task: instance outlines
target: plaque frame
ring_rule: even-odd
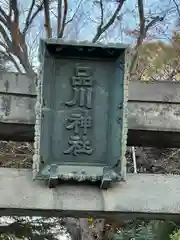
[[[121,44],[104,44],[98,43],[94,44],[87,42],[64,41],[60,39],[42,39],[40,42],[39,56],[41,64],[41,71],[37,83],[37,99],[35,107],[36,120],[35,127],[34,149],[35,149],[33,160],[33,179],[38,180],[47,180],[49,187],[55,187],[60,180],[66,181],[71,180],[78,182],[86,181],[91,182],[100,182],[100,187],[106,189],[110,187],[113,182],[117,182],[125,179],[126,173],[126,158],[125,158],[127,139],[127,118],[128,84],[128,79],[125,75],[126,67],[126,53],[127,45]],[[56,59],[68,59],[68,61],[77,59],[93,61],[98,60],[113,62],[115,66],[115,72],[113,80],[111,79],[115,85],[111,94],[112,101],[108,102],[110,111],[108,122],[112,122],[108,126],[108,134],[107,138],[112,138],[106,142],[108,142],[108,150],[110,145],[112,145],[107,153],[111,152],[109,159],[102,164],[77,162],[77,158],[74,163],[70,163],[53,161],[53,155],[51,150],[49,150],[52,145],[51,139],[52,129],[53,121],[52,112],[56,110],[52,109],[51,97],[46,97],[52,95],[55,90],[55,87],[49,73],[49,69],[53,70]],[[45,79],[49,78],[49,84]],[[87,145],[86,149],[90,149]],[[76,152],[80,152],[79,148]]]

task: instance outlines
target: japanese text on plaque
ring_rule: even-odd
[[[72,77],[72,82],[71,82],[73,94],[73,96],[71,100],[66,102],[65,104],[70,107],[77,106],[79,106],[83,111],[75,113],[72,113],[66,120],[66,129],[69,130],[73,131],[73,133],[70,137],[68,141],[68,146],[66,150],[64,150],[64,154],[71,154],[75,156],[79,155],[80,154],[88,154],[88,155],[92,154],[93,150],[91,143],[88,139],[88,129],[93,127],[92,126],[92,118],[89,114],[89,111],[92,107],[92,85],[93,87],[92,80],[91,71],[89,67],[79,66],[75,68],[75,76]]]

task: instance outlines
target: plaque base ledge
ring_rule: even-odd
[[[123,180],[120,173],[120,168],[113,168],[109,166],[85,166],[81,165],[77,166],[66,165],[54,164],[49,164],[42,168],[37,174],[34,179],[35,180],[44,180],[48,181],[48,186],[51,188],[56,187],[59,183],[61,181],[68,181],[83,182],[87,182],[91,183],[100,182],[100,188],[105,189],[109,188],[111,184],[111,183],[116,182]]]

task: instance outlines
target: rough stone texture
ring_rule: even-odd
[[[179,132],[180,130],[180,111],[179,104],[162,103],[140,102],[142,103],[136,102],[130,102],[128,106],[129,114],[128,122],[129,128],[130,129],[156,131],[166,131]]]
[[[14,73],[8,72],[1,72],[0,79],[0,93],[10,93],[18,95],[23,95],[23,96],[27,94],[29,96],[36,96],[36,89],[35,84],[36,80],[29,77],[25,74]]]
[[[179,81],[175,82],[169,81],[131,81],[129,91],[129,100],[131,101],[144,102],[159,102],[164,103],[162,102],[176,103],[180,103],[180,85]]]
[[[36,102],[35,107],[35,117],[36,115],[34,130],[34,148],[33,163],[33,167],[32,169],[33,173],[33,177],[34,179],[36,175],[39,171],[40,155],[40,136],[41,118],[41,114],[42,110],[41,106],[42,96],[42,80],[40,77],[37,82],[36,92],[37,94]]]
[[[122,134],[123,138],[121,138],[121,144],[122,148],[121,157],[121,174],[124,180],[126,179],[126,174],[127,172],[126,167],[127,163],[126,158],[127,145],[128,129],[128,98],[129,88],[128,67],[127,54],[125,54],[125,59],[124,80],[124,90],[123,95],[124,93],[124,99],[123,108],[124,108],[122,120],[123,121],[123,125]],[[127,53],[127,50],[126,51]]]
[[[136,82],[130,82],[129,91],[129,99],[128,106],[129,110],[128,115],[128,145],[135,145],[171,147],[180,147],[179,136],[180,123],[179,106],[180,98],[178,94],[180,91],[180,83],[158,82],[147,83],[134,81]],[[27,86],[32,84],[32,80],[20,74],[18,75],[14,75],[17,79],[17,86],[15,80],[13,86],[6,91],[4,87],[8,78],[9,86],[12,80],[12,75],[3,74],[3,79],[0,79],[0,85],[2,89],[0,93],[0,139],[10,140],[33,141],[33,125],[35,122],[34,106],[36,101],[35,92],[31,93],[28,90]],[[35,80],[34,85],[31,89],[35,89]],[[162,103],[164,99],[166,103]],[[26,85],[22,82],[26,82]]]
[[[78,184],[74,185],[61,185],[55,189],[49,189],[44,184],[44,182],[32,181],[32,174],[30,170],[23,170],[0,168],[0,197],[0,215],[35,215],[58,216],[62,216],[85,217],[89,216],[100,217],[107,216],[120,217],[126,219],[133,219],[137,217],[143,217],[165,219],[171,219],[178,218],[180,213],[180,190],[179,185],[180,177],[173,175],[161,175],[127,174],[127,182],[124,182],[113,185],[113,187],[107,190],[101,190],[95,186]]]
[[[34,124],[35,122],[35,116],[34,107],[36,102],[36,98],[32,98],[27,96],[19,96],[12,94],[7,94],[9,95],[4,94],[0,94],[0,122],[2,123],[6,123],[25,124]]]
[[[78,181],[102,181],[101,186],[118,181],[124,177],[126,171],[124,166],[126,166],[125,157],[127,142],[127,118],[128,82],[126,77],[124,80],[124,53],[125,49],[121,45],[115,44],[113,49],[112,45],[94,44],[87,44],[84,42],[73,42],[55,41],[43,40],[40,53],[42,62],[42,71],[38,80],[36,109],[35,113],[36,117],[34,147],[35,149],[33,169],[37,179],[47,179],[57,178],[65,180],[70,179]],[[69,141],[69,134],[64,129],[65,119],[67,119],[70,113],[87,113],[87,109],[85,109],[82,102],[80,106],[76,105],[69,109],[65,104],[68,94],[71,90],[71,86],[68,81],[73,77],[73,69],[79,66],[87,66],[92,70],[94,79],[91,87],[94,95],[92,95],[92,107],[87,107],[93,120],[93,130],[89,129],[89,134],[88,139],[94,146],[93,154],[86,153],[75,156],[62,153],[68,147],[64,144]],[[55,57],[56,52],[61,55],[61,59]],[[67,55],[70,58],[65,58],[63,54]],[[110,84],[112,75],[113,75],[112,84]],[[74,54],[78,57],[74,60]],[[96,62],[90,58],[93,56]],[[123,168],[120,166],[123,161]],[[69,51],[66,52],[67,47]]]

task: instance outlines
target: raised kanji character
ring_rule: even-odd
[[[80,154],[85,154],[89,155],[92,154],[93,150],[92,148],[89,140],[87,140],[86,136],[83,136],[81,140],[80,136],[76,135],[77,136],[71,136],[68,142],[68,143],[70,147],[68,149],[64,151],[64,154],[74,154],[72,155],[76,156]]]
[[[83,128],[83,134],[87,134],[87,128],[90,128],[92,125],[92,120],[91,116],[89,116],[88,117],[87,112],[85,116],[83,116],[80,114],[73,114],[67,119],[70,123],[66,125],[66,129],[74,129],[74,133],[77,134],[79,133],[79,127],[82,128]]]

